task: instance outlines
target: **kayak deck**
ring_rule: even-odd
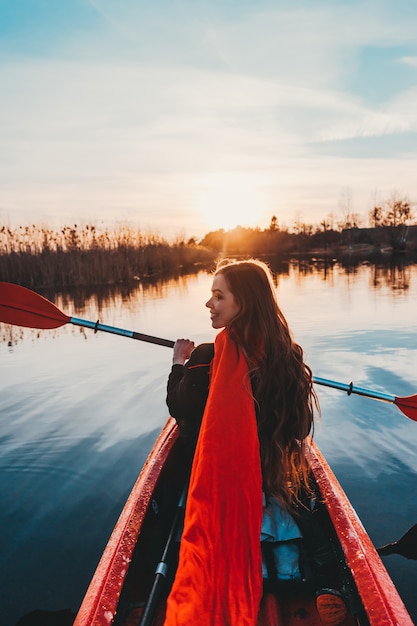
[[[115,626],[138,626],[155,578],[155,569],[166,542],[181,491],[186,471],[182,464],[182,453],[181,442],[176,441],[170,450],[152,494],[152,498],[139,535],[128,574],[124,583],[114,622]],[[303,591],[297,586],[292,590],[290,586],[285,586],[283,593],[265,594],[261,604],[257,626],[294,626],[301,623],[307,626],[323,625],[316,611],[314,594],[310,591]],[[337,570],[331,584],[336,588],[344,587],[346,594],[356,598],[349,572],[345,572],[343,581]],[[153,626],[162,626],[165,616],[165,607],[166,593],[160,598],[153,622]],[[358,623],[366,624],[367,620],[363,619],[359,622],[352,615],[344,622],[345,626]],[[175,573],[176,561],[170,563],[170,576],[168,588]],[[356,607],[356,613],[364,612],[360,601]]]
[[[74,626],[141,626],[141,615],[149,609],[148,597],[153,593],[155,573],[172,529],[172,520],[175,515],[187,475],[182,446],[174,420],[170,419],[158,439],[136,483],[117,523],[75,620]],[[372,543],[343,491],[321,454],[312,442],[311,451],[312,471],[324,503],[319,506],[320,519],[332,547],[337,565],[327,586],[343,591],[349,612],[342,626],[361,625],[391,625],[412,626],[412,622]],[[314,589],[297,585],[288,585],[271,593],[264,593],[256,626],[323,626],[316,609]],[[173,533],[178,540],[169,560],[167,579],[152,609],[153,617],[145,626],[162,626],[164,621],[166,598],[176,572],[180,528]]]
[[[263,597],[257,622],[257,626],[324,626],[316,610],[314,599],[309,595],[280,598],[271,593]],[[130,614],[123,623],[126,626],[139,626],[142,609],[131,610]],[[165,615],[165,602],[159,608],[154,622],[154,626],[163,626]],[[343,622],[343,626],[354,626],[357,622],[351,613]]]

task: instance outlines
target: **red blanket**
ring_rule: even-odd
[[[187,503],[183,536],[181,541],[179,566],[167,606],[165,626],[255,626],[262,592],[260,537],[262,517],[262,481],[256,419],[246,361],[224,329],[216,338],[210,389],[194,460]]]

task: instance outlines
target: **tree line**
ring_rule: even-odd
[[[369,213],[369,227],[363,227],[360,217],[350,210],[350,203],[346,201],[343,219],[336,224],[334,216],[330,215],[315,226],[296,219],[292,229],[280,225],[277,215],[272,216],[268,227],[264,229],[238,226],[230,230],[219,229],[208,233],[201,239],[178,237],[173,243],[156,234],[144,233],[140,229],[122,225],[112,229],[100,229],[93,225],[80,226],[76,225],[54,229],[34,225],[12,229],[4,226],[0,230],[0,281],[14,282],[33,288],[47,288],[120,284],[132,281],[164,277],[197,271],[202,267],[212,267],[219,256],[269,256],[279,260],[293,257],[374,258],[383,255],[400,253],[413,260],[417,260],[417,224],[413,222],[414,216],[411,203],[407,198],[393,194],[385,204],[375,205]]]
[[[219,252],[259,255],[264,254],[272,254],[282,256],[301,254],[353,254],[357,251],[374,255],[380,253],[413,252],[417,250],[417,224],[413,223],[414,217],[411,203],[407,198],[394,194],[383,204],[375,205],[368,214],[369,227],[363,227],[363,218],[350,210],[350,203],[346,201],[342,219],[337,222],[334,214],[330,214],[318,224],[314,225],[297,218],[292,227],[281,227],[277,216],[273,214],[268,228],[262,230],[258,228],[245,228],[240,226],[228,231],[221,229],[210,232],[203,237],[199,244]]]

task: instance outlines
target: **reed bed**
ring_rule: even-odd
[[[100,229],[93,225],[80,226],[76,225],[55,229],[34,225],[14,228],[0,227],[0,280],[17,283],[32,288],[49,288],[120,284],[151,277],[174,275],[184,271],[189,272],[202,266],[208,266],[214,262],[215,253],[191,240],[186,242],[179,238],[172,244],[159,235],[143,232],[130,226],[118,226],[112,230],[106,228]]]

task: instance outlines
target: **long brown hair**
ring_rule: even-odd
[[[278,304],[271,273],[267,265],[255,259],[243,261],[222,261],[214,273],[223,275],[239,307],[239,312],[229,324],[228,329],[232,338],[242,349],[248,363],[254,397],[256,406],[264,489],[267,495],[278,497],[285,507],[290,508],[299,500],[302,488],[308,490],[309,465],[305,455],[303,441],[312,430],[315,410],[319,411],[318,402],[313,386],[311,369],[304,361],[303,350],[293,339],[286,320]]]

